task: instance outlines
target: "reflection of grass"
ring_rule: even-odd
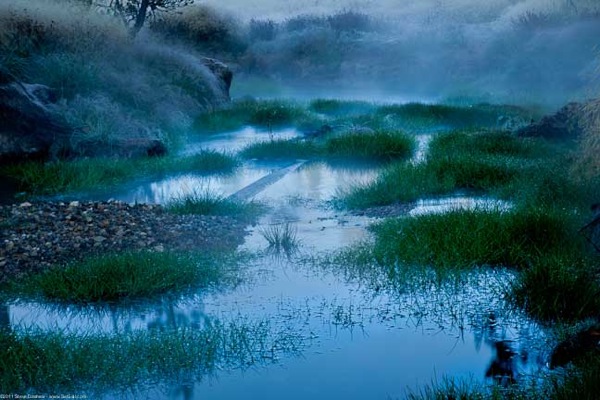
[[[228,216],[245,219],[250,219],[260,213],[260,205],[253,203],[248,203],[231,199],[213,192],[207,189],[203,191],[194,191],[193,193],[182,195],[171,200],[165,207],[168,212],[181,215],[191,214],[200,215],[209,215]]]
[[[271,363],[281,354],[298,351],[302,340],[299,335],[285,330],[274,332],[267,322],[249,324],[241,322],[223,324],[216,322],[203,329],[180,328],[176,330],[138,331],[121,335],[97,334],[76,335],[58,332],[47,333],[37,332],[14,333],[0,329],[0,367],[3,372],[0,376],[0,393],[35,391],[72,390],[101,391],[132,387],[142,382],[165,382],[176,379],[184,374],[199,377],[213,372],[218,368],[247,368],[253,365]]]
[[[30,191],[35,194],[53,194],[105,186],[123,182],[136,176],[147,174],[162,174],[172,172],[191,172],[208,174],[213,173],[228,173],[234,171],[239,164],[239,160],[231,156],[213,151],[204,151],[199,154],[182,158],[173,157],[134,159],[83,159],[71,161],[58,161],[45,164],[32,162],[5,167],[0,170],[0,175],[8,176],[17,180],[23,190]]]
[[[30,292],[39,292],[49,299],[77,303],[84,303],[119,300],[126,298],[146,297],[170,291],[180,291],[191,286],[206,287],[217,283],[222,276],[221,271],[211,259],[190,254],[163,252],[129,252],[125,253],[93,257],[80,262],[75,262],[63,267],[57,267],[33,277],[24,284]]]
[[[297,228],[288,223],[283,224],[270,225],[260,229],[260,233],[268,242],[270,248],[277,252],[283,251],[288,254],[294,251],[299,246],[299,240],[297,237]]]

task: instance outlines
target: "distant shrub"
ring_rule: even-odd
[[[239,54],[245,49],[238,23],[233,18],[205,5],[197,5],[187,8],[181,12],[165,14],[162,18],[152,21],[150,26],[151,30],[169,39],[182,40],[205,52],[216,53]]]
[[[312,15],[308,14],[302,14],[290,18],[283,22],[283,26],[285,31],[291,32],[300,31],[311,28],[322,28],[326,27],[327,23],[326,19],[321,16]]]
[[[278,25],[272,20],[268,19],[264,20],[252,19],[249,24],[248,30],[249,40],[252,41],[269,41],[274,40],[277,34],[278,29]]]
[[[327,17],[327,22],[332,29],[338,32],[368,32],[374,30],[374,24],[371,17],[366,14],[354,11],[343,11]]]

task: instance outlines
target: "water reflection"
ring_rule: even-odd
[[[414,208],[409,211],[409,216],[415,216],[427,214],[444,213],[459,210],[470,210],[499,211],[507,211],[512,208],[512,204],[505,201],[491,198],[483,197],[457,196],[447,197],[421,200],[417,201]]]
[[[187,156],[198,153],[204,150],[212,150],[229,153],[236,152],[253,143],[263,142],[275,139],[280,140],[286,140],[304,136],[299,131],[293,128],[284,129],[280,129],[274,132],[253,127],[248,126],[236,131],[214,134],[206,137],[196,142],[188,144],[184,150],[179,154]]]
[[[15,329],[34,327],[47,331],[124,334],[136,331],[170,331],[184,328],[201,329],[217,321],[236,321],[242,316],[249,321],[268,321],[271,333],[292,332],[306,345],[302,358],[282,355],[285,368],[274,367],[239,371],[232,368],[220,372],[216,381],[183,375],[179,381],[166,383],[167,388],[155,397],[181,399],[220,398],[304,399],[309,397],[354,399],[401,397],[406,387],[430,382],[432,376],[475,377],[478,382],[487,379],[510,384],[520,376],[543,365],[543,356],[533,348],[543,335],[541,328],[521,316],[505,315],[499,293],[510,276],[479,271],[456,285],[427,282],[411,287],[390,278],[389,272],[370,268],[353,272],[349,266],[334,266],[318,261],[318,253],[331,251],[368,238],[366,227],[371,219],[344,215],[327,204],[343,188],[373,180],[379,171],[377,166],[357,166],[311,163],[286,175],[253,198],[270,206],[271,210],[247,238],[242,249],[263,251],[268,245],[259,228],[273,224],[295,224],[299,253],[283,257],[262,256],[248,262],[246,280],[234,290],[215,293],[196,293],[182,299],[169,299],[121,306],[87,307],[60,306],[23,300],[0,308],[0,327],[14,325]],[[279,165],[249,163],[234,177],[205,178],[187,175],[124,187],[120,192],[102,194],[123,201],[163,203],[185,191],[207,186],[224,195],[232,194],[267,174]],[[508,206],[490,200],[465,198],[422,201],[414,213],[439,212],[457,207]],[[200,144],[206,148],[221,150],[220,146],[241,145],[236,137],[224,135]]]
[[[137,302],[128,304],[111,304],[82,306],[66,305],[20,299],[5,308],[7,322],[12,320],[17,328],[26,330],[32,328],[48,332],[56,330],[67,333],[84,334],[91,332],[110,334],[123,334],[141,330],[159,330],[163,331],[184,328],[194,328],[200,329],[209,325],[213,319],[205,313],[203,304],[200,296],[195,296],[184,301],[173,299],[165,299],[149,302]]]

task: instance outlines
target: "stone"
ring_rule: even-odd
[[[201,60],[204,65],[206,66],[215,77],[218,86],[221,90],[220,96],[222,100],[227,101],[230,99],[229,91],[232,83],[233,78],[233,74],[227,65],[213,58],[203,57]]]
[[[0,71],[0,119],[2,123],[0,127],[0,163],[14,162],[30,159],[47,159],[53,150],[55,143],[66,140],[74,131],[57,111],[53,103],[57,100],[56,94],[47,86],[19,82],[9,74]]]
[[[591,115],[587,110],[590,105],[599,101],[599,99],[589,100],[583,103],[573,102],[569,103],[554,113],[545,116],[539,121],[517,130],[517,135],[523,137],[540,137],[550,139],[554,139],[575,140],[581,137],[590,122]]]

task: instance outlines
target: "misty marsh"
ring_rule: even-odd
[[[354,0],[277,1],[205,0],[0,0],[0,398],[292,399],[600,399],[600,3],[596,0]]]

